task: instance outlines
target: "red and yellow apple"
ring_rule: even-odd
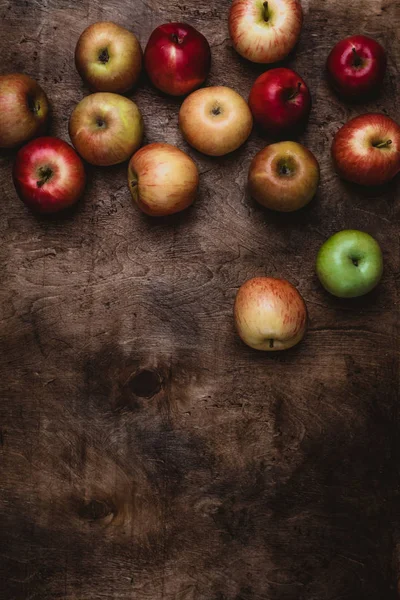
[[[204,82],[209,72],[211,63],[211,51],[207,38],[193,27],[184,23],[167,23],[156,28],[152,33],[146,46],[144,58],[146,70],[154,86],[165,93],[175,96],[185,95],[197,88]]]
[[[38,83],[26,75],[18,73],[14,74],[0,75],[0,148],[10,148],[18,146],[39,135],[43,134],[46,130],[49,114],[49,104],[46,94]]]
[[[97,22],[86,28],[79,38],[75,51],[75,64],[80,75],[91,90],[96,91],[123,93],[129,90],[136,84],[142,68],[142,52],[139,41],[133,33],[123,27],[111,22]]]
[[[69,134],[72,142],[79,154],[88,162],[94,165],[105,166],[114,165],[128,160],[141,145],[144,129],[142,116],[136,104],[127,98],[116,94],[105,92],[99,92],[86,97],[78,103],[71,116],[69,124]]]
[[[13,168],[13,178],[16,191],[23,202],[32,209],[41,213],[54,213],[64,209],[76,203],[83,193],[85,185],[85,173],[82,161],[72,147],[61,139],[50,137],[40,137],[29,142],[19,150]]]
[[[253,122],[250,110],[245,100],[237,92],[230,88],[221,86],[200,89],[192,93],[184,100],[179,113],[179,127],[186,141],[197,150],[205,154],[213,156],[222,156],[239,148],[247,139],[251,133]]]
[[[266,1],[258,0],[233,0],[229,16],[229,32],[235,49],[243,57],[253,62],[269,64],[283,60],[291,51],[297,42],[301,31],[303,17],[301,5],[299,0],[270,0]]]
[[[166,216],[183,210],[192,204],[195,198],[199,182],[199,175],[197,167],[193,160],[184,152],[176,147],[165,143],[152,143],[142,148],[132,156],[128,169],[128,182],[133,200],[142,211],[151,216]]]
[[[354,118],[345,124],[335,135],[332,146],[332,156],[335,167],[339,175],[345,180],[362,185],[369,186],[379,185],[389,182],[400,170],[400,128],[398,124],[386,115],[375,113],[368,113]]]
[[[274,351],[287,349],[297,344],[305,335],[307,324],[307,310],[304,300],[296,288],[286,280],[267,277],[256,277],[245,282],[240,288],[237,294],[234,307],[234,318],[237,331],[241,339],[249,346],[257,350]]]
[[[262,205],[270,209],[285,212],[289,212],[297,210],[309,203],[316,193],[319,181],[319,165],[314,155],[306,148],[300,144],[290,141],[286,141],[269,145],[256,154],[250,165],[248,177],[249,190],[252,197]]]

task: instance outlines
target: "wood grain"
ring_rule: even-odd
[[[220,160],[202,156],[184,144],[177,127],[179,101],[157,93],[144,77],[132,96],[144,114],[147,142],[162,141],[178,145],[192,156],[201,171],[201,190],[195,205],[180,215],[154,221],[133,208],[126,182],[126,166],[88,170],[88,194],[74,212],[58,218],[36,218],[17,200],[11,179],[12,151],[0,154],[1,198],[0,378],[0,597],[9,600],[389,600],[398,598],[400,423],[398,409],[399,385],[399,180],[380,190],[361,191],[338,180],[331,167],[330,146],[333,134],[350,116],[376,109],[399,120],[400,4],[394,0],[303,0],[305,21],[300,43],[286,63],[297,70],[310,85],[314,102],[309,126],[301,139],[320,160],[322,181],[316,200],[296,215],[275,215],[259,207],[246,195],[245,183],[249,161],[267,142],[255,130],[245,147]],[[51,133],[68,140],[67,125],[72,108],[87,92],[73,66],[74,47],[82,29],[94,21],[111,19],[134,30],[144,46],[154,26],[170,20],[185,20],[203,32],[212,46],[213,64],[208,84],[230,85],[246,97],[255,78],[265,68],[243,61],[233,50],[226,30],[229,1],[81,0],[0,0],[2,72],[23,71],[40,81],[54,105]],[[235,292],[246,278],[265,274],[287,278],[299,288],[308,305],[311,327],[304,342],[292,350],[272,356],[245,348],[233,330],[232,309]],[[313,272],[317,249],[329,235],[343,228],[361,228],[375,236],[383,248],[386,272],[379,288],[365,299],[343,302],[324,293]],[[335,41],[356,32],[372,35],[386,46],[389,56],[388,76],[378,101],[358,106],[341,104],[328,88],[323,73],[326,56]]]

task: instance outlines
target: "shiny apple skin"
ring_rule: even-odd
[[[164,143],[152,143],[142,148],[132,156],[128,169],[128,184],[134,203],[146,214],[150,216],[165,216],[179,212],[190,206],[195,199],[199,183],[199,175],[197,167],[193,160],[184,152],[175,146]]]
[[[320,174],[319,164],[312,152],[300,144],[292,141],[286,141],[272,144],[258,152],[251,162],[248,176],[249,190],[252,197],[264,207],[281,212],[291,212],[302,208],[312,200],[316,193],[318,187]]]
[[[97,22],[85,29],[78,40],[75,52],[75,65],[81,77],[92,91],[123,93],[133,88],[139,77],[142,67],[142,52],[139,41],[134,34],[125,28],[112,22]],[[105,49],[108,56],[104,56]]]
[[[287,280],[268,277],[256,277],[245,282],[240,288],[235,299],[234,312],[234,318],[237,331],[242,341],[252,348],[265,351],[276,351],[291,348],[301,341],[305,334],[307,327],[307,310],[304,300],[296,288]]]
[[[209,44],[205,36],[191,26],[184,23],[168,23],[158,27],[152,32],[145,49],[144,60],[146,70],[154,86],[166,94],[177,96],[186,95],[201,86],[207,77],[211,66],[211,52]]]
[[[13,178],[15,187],[19,197],[28,207],[37,212],[44,213],[55,213],[75,204],[83,194],[86,179],[84,167],[81,159],[70,145],[60,139],[52,137],[40,137],[31,141],[21,148],[17,154],[13,169]],[[53,174],[48,173],[49,180],[45,180],[45,172],[49,168]]]
[[[235,90],[225,86],[216,86],[203,88],[195,91],[186,98],[181,106],[179,114],[179,126],[183,136],[188,143],[200,152],[212,156],[221,156],[232,152],[240,147],[247,139],[252,131],[253,119],[248,104]]]
[[[375,113],[369,113],[353,118],[340,129],[335,135],[332,146],[332,157],[337,173],[345,180],[365,186],[373,186],[385,184],[393,178],[400,171],[400,128],[398,124],[386,115]],[[380,148],[376,147],[376,144],[387,144]]]
[[[305,125],[311,109],[311,97],[307,84],[295,71],[285,68],[276,68],[268,71],[258,77],[251,90],[249,98],[249,105],[256,123],[268,134],[275,137],[295,132]]]
[[[100,92],[90,95],[81,100],[75,108],[71,116],[69,124],[69,135],[74,146],[80,155],[89,163],[99,166],[111,166],[128,160],[140,146],[142,142],[144,130],[142,115],[136,104],[126,97],[116,94],[105,92]]]
[[[39,135],[43,135],[47,128],[49,115],[49,103],[46,94],[38,83],[25,74],[14,73],[12,74],[0,75],[0,148],[11,148],[16,147]]]
[[[328,56],[327,65],[328,78],[333,88],[343,97],[356,100],[362,99],[371,94],[379,91],[383,82],[387,65],[387,57],[384,48],[376,41],[369,37],[361,35],[355,35],[342,40],[335,45]]]
[[[233,0],[229,16],[229,32],[235,49],[241,56],[253,62],[269,64],[283,60],[291,51],[297,42],[302,28],[303,16],[301,5],[298,0],[268,0],[269,19],[265,20],[265,13],[263,1],[257,0]]]

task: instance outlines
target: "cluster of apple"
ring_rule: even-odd
[[[135,34],[109,21],[90,25],[79,38],[75,52],[76,68],[92,93],[79,102],[73,111],[69,123],[69,135],[74,148],[58,138],[42,136],[48,123],[49,103],[45,93],[35,81],[23,74],[0,75],[0,147],[9,148],[24,145],[17,154],[13,170],[13,177],[17,193],[30,208],[43,213],[57,212],[74,204],[82,196],[85,185],[85,170],[81,158],[94,165],[109,166],[129,160],[128,183],[133,200],[144,213],[153,216],[169,215],[185,209],[194,201],[199,183],[197,164],[184,152],[168,143],[152,143],[141,148],[144,128],[141,112],[135,103],[123,95],[134,87],[144,66],[153,85],[166,94],[186,97],[179,110],[179,127],[185,140],[198,151],[211,156],[222,156],[239,148],[248,138],[255,123],[268,137],[283,140],[291,138],[305,127],[311,108],[311,96],[305,80],[289,68],[272,68],[256,79],[247,102],[232,88],[221,86],[199,88],[206,80],[211,64],[211,51],[206,37],[188,24],[170,23],[157,27],[150,36],[144,54]],[[239,335],[251,347],[263,350],[277,350],[291,347],[301,340],[306,330],[307,312],[304,301],[295,287],[285,280],[265,277],[249,280],[240,288],[235,301],[235,321]],[[363,185],[379,185],[388,181],[400,171],[400,128],[393,120],[383,114],[365,114],[352,119],[337,132],[332,145],[333,162],[340,177]],[[268,145],[253,158],[248,172],[248,188],[255,200],[269,209],[288,212],[302,208],[314,197],[319,183],[320,173],[318,161],[307,148],[293,141],[281,141]],[[300,35],[303,15],[299,0],[233,0],[229,16],[230,37],[237,52],[250,61],[267,64],[283,60],[293,49]],[[368,292],[379,282],[382,272],[382,253],[376,241],[365,232],[346,230],[333,235],[319,250],[316,268],[321,284],[332,294],[342,297],[354,297]],[[338,43],[327,58],[327,71],[332,85],[342,97],[357,100],[379,91],[386,70],[386,53],[379,43],[364,36],[353,36]]]

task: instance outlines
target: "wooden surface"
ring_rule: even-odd
[[[398,410],[399,374],[399,180],[382,190],[362,191],[339,181],[332,169],[329,152],[332,135],[349,117],[372,109],[386,112],[399,121],[400,4],[394,0],[303,0],[305,22],[299,46],[286,64],[297,69],[310,85],[314,103],[309,126],[302,139],[319,158],[323,178],[317,198],[300,213],[280,216],[261,209],[246,194],[245,183],[249,161],[266,143],[255,131],[244,148],[223,159],[205,158],[186,146],[177,129],[179,101],[161,96],[143,79],[132,96],[144,114],[147,141],[168,141],[189,152],[201,170],[201,191],[194,207],[175,217],[157,221],[145,217],[132,206],[126,182],[126,165],[107,169],[88,168],[89,182],[85,199],[72,214],[55,218],[35,218],[16,197],[10,175],[13,153],[3,152],[0,158],[1,319],[0,420],[0,598],[6,600],[390,600],[398,597],[400,420]],[[213,65],[208,84],[228,84],[247,97],[254,78],[265,69],[242,60],[233,50],[226,30],[229,2],[132,0],[0,0],[2,72],[23,71],[41,82],[53,104],[52,133],[68,140],[67,125],[72,108],[87,92],[73,66],[73,51],[79,34],[90,22],[111,19],[134,30],[144,47],[152,28],[168,20],[183,20],[202,30],[212,45]],[[308,305],[311,326],[304,342],[293,350],[272,356],[247,349],[233,332],[232,307],[236,290],[248,277],[265,274],[287,278],[299,288]],[[331,233],[344,228],[362,228],[376,237],[383,249],[386,270],[380,287],[363,300],[340,301],[323,292],[313,272],[316,250]],[[343,105],[328,89],[322,69],[332,43],[356,31],[372,35],[384,44],[389,54],[388,76],[378,101],[362,106]]]

